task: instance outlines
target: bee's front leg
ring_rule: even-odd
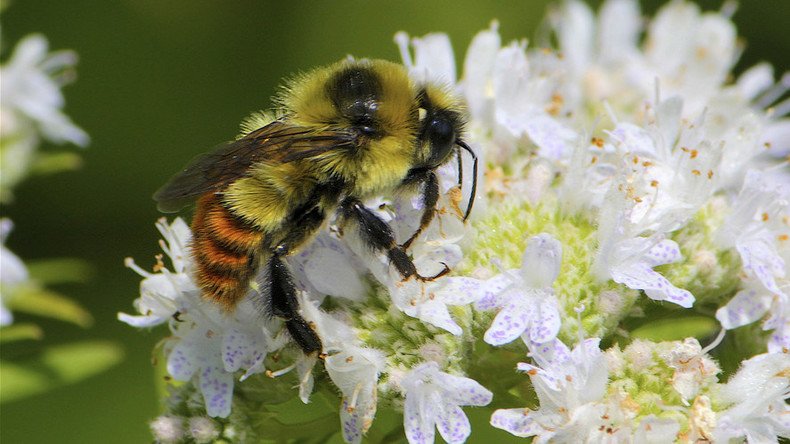
[[[412,277],[424,281],[431,281],[447,274],[450,270],[446,263],[444,269],[435,275],[427,277],[419,275],[413,262],[406,253],[403,247],[396,242],[394,235],[390,226],[369,209],[365,207],[361,201],[349,196],[340,203],[340,214],[344,221],[354,221],[357,225],[362,241],[372,249],[385,252],[393,265],[406,280]]]
[[[423,187],[422,191],[423,211],[419,226],[406,242],[401,245],[404,250],[408,249],[413,242],[428,226],[434,218],[439,197],[439,186],[438,179],[434,171],[430,169],[416,169],[409,173],[404,183],[407,184],[416,184],[421,183]]]

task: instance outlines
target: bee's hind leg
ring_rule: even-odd
[[[321,340],[305,319],[299,313],[299,304],[296,295],[296,288],[281,254],[273,253],[267,265],[266,282],[259,282],[259,287],[268,290],[268,303],[272,315],[282,318],[289,333],[298,346],[308,355],[322,350]]]
[[[364,206],[362,202],[355,198],[349,196],[340,203],[340,213],[344,221],[352,221],[356,222],[361,237],[364,243],[374,250],[382,251],[386,253],[392,264],[405,279],[414,278],[423,281],[431,281],[445,275],[451,270],[445,263],[443,270],[433,276],[423,276],[419,275],[413,262],[406,253],[403,247],[396,242],[391,227],[370,210]]]
[[[296,295],[296,289],[286,264],[283,258],[289,254],[292,246],[297,246],[301,244],[308,238],[323,224],[324,214],[319,208],[314,208],[298,215],[294,222],[294,227],[288,234],[273,250],[266,266],[265,282],[259,282],[259,289],[269,292],[268,297],[268,305],[272,315],[282,318],[285,322],[286,327],[292,338],[307,355],[317,352],[321,353],[322,347],[321,340],[311,326],[299,313],[299,304]]]

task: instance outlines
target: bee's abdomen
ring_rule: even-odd
[[[198,200],[196,212],[192,225],[193,236],[192,254],[197,266],[196,277],[204,298],[208,299],[220,305],[227,310],[232,310],[249,290],[249,281],[255,275],[256,261],[256,254],[260,250],[263,233],[253,227],[224,207],[219,197],[213,193],[207,193]]]

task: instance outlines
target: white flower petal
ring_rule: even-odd
[[[459,325],[454,321],[449,313],[447,306],[442,302],[438,300],[429,300],[418,304],[413,310],[405,310],[406,314],[414,313],[414,317],[438,327],[446,330],[455,335],[461,335],[463,331]]]
[[[526,284],[530,287],[541,289],[546,288],[550,288],[559,274],[562,255],[562,247],[559,241],[549,234],[543,233],[529,239],[522,257],[521,274]]]
[[[659,444],[671,442],[676,442],[678,434],[680,430],[680,426],[675,420],[667,418],[659,418],[652,414],[645,417],[639,424],[639,426],[634,436],[634,442],[649,444]]]
[[[413,71],[418,79],[445,85],[451,85],[455,83],[456,77],[455,57],[449,37],[445,34],[441,33],[432,33],[419,38],[412,39],[412,44],[415,50],[415,65]]]
[[[332,296],[342,297],[356,301],[361,301],[367,295],[367,287],[358,271],[349,265],[348,257],[332,248],[319,248],[312,251],[304,269],[306,276],[318,292]]]
[[[134,327],[141,328],[146,328],[160,325],[167,321],[170,317],[163,317],[156,315],[152,315],[144,316],[146,315],[137,316],[119,312],[117,315],[118,320]]]
[[[464,70],[463,89],[472,118],[490,123],[493,118],[493,93],[492,76],[497,53],[501,46],[501,39],[498,32],[498,24],[493,21],[489,29],[478,33],[473,39],[468,49],[464,64]]]

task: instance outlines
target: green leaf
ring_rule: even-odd
[[[93,267],[87,262],[83,260],[75,258],[52,258],[50,259],[34,260],[26,261],[26,265],[31,276],[35,280],[43,284],[47,285],[67,283],[83,283],[89,280],[93,276],[94,272]]]
[[[88,327],[92,324],[93,320],[92,316],[78,304],[72,300],[58,293],[33,285],[24,287],[20,287],[15,290],[13,297],[8,299],[7,306],[13,310],[73,323],[84,328]]]
[[[43,330],[37,325],[29,323],[17,323],[0,329],[0,344],[24,340],[40,340],[43,336]]]
[[[78,154],[71,152],[43,153],[39,151],[31,168],[31,173],[36,174],[50,174],[65,171],[72,171],[80,168],[82,164],[82,159]]]
[[[120,346],[106,341],[85,341],[78,343],[58,345],[44,349],[36,358],[22,361],[0,361],[0,403],[12,401],[47,392],[61,386],[78,382],[103,372],[119,363],[123,357],[123,352]]]
[[[632,331],[631,336],[635,338],[645,339],[658,342],[661,341],[667,341],[682,340],[688,337],[694,337],[700,339],[710,336],[718,331],[720,325],[713,319],[708,317],[698,316],[690,316],[688,317],[669,318],[656,320],[641,326]]]

